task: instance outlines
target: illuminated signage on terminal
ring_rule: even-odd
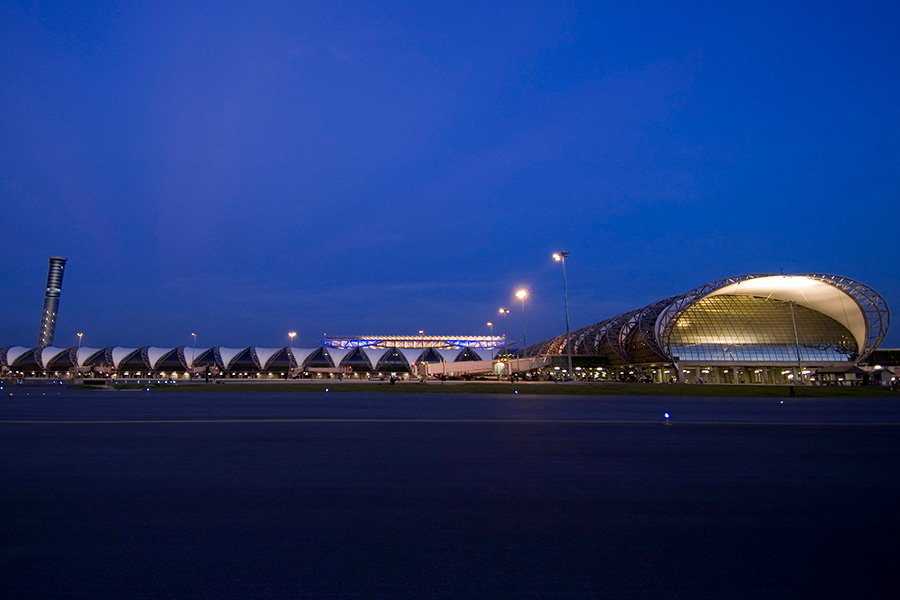
[[[416,336],[327,336],[319,343],[325,346],[346,349],[350,349],[362,347],[375,348],[430,348],[443,349],[466,348],[483,349],[500,348],[508,345],[509,343],[504,336],[434,336],[418,335]]]

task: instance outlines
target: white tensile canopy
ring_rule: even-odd
[[[113,365],[117,370],[121,363],[128,357],[140,349],[137,348],[113,347],[112,351],[112,355]]]
[[[865,348],[867,335],[866,317],[859,305],[852,297],[838,288],[825,282],[809,277],[793,275],[775,275],[755,278],[738,282],[714,291],[706,296],[739,295],[760,297],[793,302],[829,316],[847,328],[852,334],[860,349]]]

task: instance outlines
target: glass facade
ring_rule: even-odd
[[[798,361],[798,348],[800,362],[829,362],[853,360],[858,352],[857,344],[849,331],[842,325],[828,316],[800,305],[782,301],[749,296],[720,295],[702,298],[687,309],[678,319],[669,340],[669,352],[683,361],[794,362]]]

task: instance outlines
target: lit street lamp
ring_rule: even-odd
[[[500,308],[498,313],[502,315],[506,315],[510,314],[510,310],[505,308]],[[507,334],[506,327],[504,329],[504,337]]]
[[[293,354],[293,339],[298,334],[294,331],[290,331],[288,334],[290,347],[289,354],[289,367],[288,371],[285,375],[285,379],[287,379],[290,372],[294,369],[293,365],[294,361]]]
[[[82,343],[82,339],[84,334],[81,332],[76,333],[78,340],[78,344],[75,357],[75,366],[76,364],[75,372],[76,376],[80,374],[79,356]]]
[[[504,315],[508,315],[510,314],[510,310],[506,308],[499,308],[499,314]],[[506,338],[507,331],[508,327],[506,320],[504,320],[504,338]],[[507,353],[507,364],[509,367],[510,363],[508,361],[508,351]],[[509,373],[506,374],[509,375]]]
[[[189,369],[193,372],[195,356],[196,343],[197,335],[194,331],[191,335],[192,337],[192,350],[191,361],[189,367]]]
[[[491,344],[491,358],[493,361],[494,355],[494,350],[493,329],[493,322],[488,321],[487,324],[490,328]]]
[[[567,281],[565,263],[565,259],[569,256],[570,252],[561,251],[553,254],[554,261],[555,260],[562,263],[564,280],[564,296],[565,306],[566,328],[566,352],[568,364],[568,376],[574,379],[574,374],[572,362],[572,356],[570,344],[570,325],[567,296]]]
[[[523,289],[519,289],[516,293],[516,297],[520,300],[522,304],[523,326],[523,358],[524,356],[524,352],[527,345],[526,329],[525,320],[525,299],[528,294],[527,290]]]
[[[509,309],[505,308],[500,308],[499,310],[499,314],[504,315],[509,315],[511,311]],[[508,329],[508,325],[505,319],[504,322],[504,338],[506,338]]]

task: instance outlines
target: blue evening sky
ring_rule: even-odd
[[[899,2],[546,2],[167,2],[149,2],[3,2],[0,6],[0,345],[36,345],[49,254],[68,256],[55,345],[73,345],[80,330],[86,346],[182,345],[197,331],[199,345],[282,346],[290,329],[299,331],[295,346],[310,346],[328,334],[488,334],[487,322],[521,340],[521,305],[512,295],[519,285],[531,290],[525,307],[529,343],[564,332],[562,270],[550,257],[558,248],[572,252],[567,264],[572,327],[579,327],[731,274],[821,272],[845,275],[870,285],[900,309],[896,232],[900,202],[900,14]],[[896,326],[884,344],[900,347]],[[502,305],[513,310],[505,322],[496,312]]]

